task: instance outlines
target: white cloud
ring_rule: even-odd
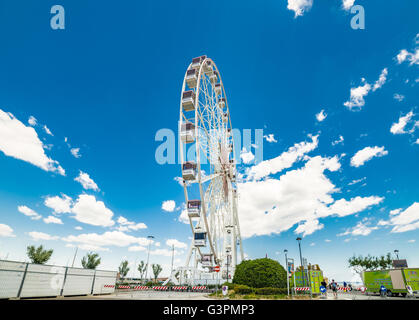
[[[175,177],[174,178],[174,179],[179,185],[183,187],[183,181],[182,177],[177,177],[179,176]]]
[[[316,117],[317,121],[321,122],[325,120],[327,116],[327,115],[323,109],[317,114],[316,113]]]
[[[243,163],[247,164],[251,163],[254,159],[255,157],[251,151],[246,152],[248,151],[244,147],[240,155],[240,156],[243,161]]]
[[[71,212],[72,199],[68,196],[62,193],[62,197],[57,196],[51,197],[50,196],[46,197],[45,202],[44,200],[44,205],[54,210],[54,213],[58,214]]]
[[[45,125],[44,125],[43,129],[45,132],[46,133],[51,136],[53,136],[53,135],[49,128]]]
[[[369,235],[372,231],[378,229],[378,227],[370,227],[362,222],[359,222],[355,227],[347,229],[344,233],[339,234],[336,236],[348,236],[346,235],[355,236],[365,236]]]
[[[36,241],[41,240],[49,241],[50,240],[55,240],[60,239],[56,236],[52,236],[46,233],[34,231],[28,233],[31,238]]]
[[[352,180],[349,184],[348,182],[348,185],[353,185],[361,182],[367,179],[365,178],[367,177],[362,177],[364,178]]]
[[[417,241],[414,239],[406,241],[409,243],[414,243]]]
[[[394,99],[400,102],[404,100],[405,96],[401,94],[395,93],[393,96]]]
[[[166,241],[166,245],[170,247],[174,246],[174,248],[184,249],[187,248],[187,244],[176,239],[169,239]]]
[[[311,245],[309,246],[315,246],[315,243],[313,242],[309,244]]]
[[[81,156],[82,155],[78,152],[80,152],[80,148],[71,148],[70,151],[72,155],[76,158],[80,158]]]
[[[390,129],[390,132],[393,134],[401,134],[408,133],[404,130],[406,126],[409,122],[410,122],[413,116],[414,116],[413,111],[411,111],[405,115],[400,117],[397,123],[393,123]]]
[[[83,187],[85,190],[91,189],[95,191],[99,191],[99,189],[96,183],[90,178],[89,174],[85,173],[80,170],[79,176],[74,179],[76,181],[80,183]]]
[[[288,0],[287,10],[288,9],[294,11],[295,15],[294,17],[297,18],[298,16],[302,16],[304,13],[305,12],[310,10],[312,6],[313,2],[313,0]]]
[[[172,250],[170,249],[154,249],[156,250],[151,250],[150,253],[152,255],[158,255],[160,256],[171,257],[173,253],[174,257],[175,256],[180,255],[184,252],[182,251],[174,250],[172,253]]]
[[[306,157],[304,167],[286,172],[277,179],[268,177],[262,181],[252,180],[238,184],[241,232],[245,239],[253,236],[274,234],[288,230],[298,223],[295,233],[301,233],[305,236],[323,228],[323,224],[319,223],[319,219],[329,216],[344,216],[360,212],[380,202],[383,198],[373,196],[369,197],[356,197],[350,200],[341,199],[335,202],[331,195],[339,190],[325,175],[325,171],[338,171],[340,168],[339,157],[325,158],[317,156],[312,158]]]
[[[331,241],[332,240],[328,239],[323,240],[328,243],[331,242]]]
[[[342,0],[342,6],[344,10],[349,11],[354,4],[355,0]]]
[[[392,210],[389,212],[390,216],[399,214],[402,210],[403,209],[400,208]]]
[[[179,221],[185,224],[190,224],[190,223],[187,210],[185,207],[181,212],[181,213],[178,218],[178,222]]]
[[[103,249],[108,246],[125,247],[132,245],[147,246],[150,241],[146,238],[142,237],[135,237],[124,233],[120,231],[109,231],[102,234],[93,233],[89,233],[81,234],[76,236],[72,235],[62,238],[65,242],[75,243],[92,246]]]
[[[392,233],[399,233],[419,229],[419,203],[415,202],[409,207],[406,210],[402,211],[398,214],[392,215],[389,221],[389,224],[393,225]]]
[[[318,136],[309,136],[313,140],[310,142],[303,142],[297,143],[279,156],[275,158],[268,160],[263,161],[254,166],[250,168],[248,175],[252,178],[256,179],[260,179],[271,174],[274,174],[291,167],[295,162],[301,160],[305,154],[317,148],[318,144]]]
[[[111,210],[106,207],[102,201],[97,201],[94,196],[85,194],[81,194],[76,201],[71,211],[75,215],[74,218],[78,221],[88,224],[96,226],[101,226],[106,227],[114,225],[114,221],[112,220],[113,214]]]
[[[30,163],[46,171],[55,172],[61,175],[65,175],[65,170],[60,166],[58,162],[46,156],[43,143],[40,140],[34,128],[25,125],[17,119],[10,113],[6,113],[0,109],[0,149],[4,154]]]
[[[371,89],[371,85],[367,83],[366,82],[363,86],[359,86],[355,88],[351,88],[350,91],[350,100],[345,102],[344,105],[345,106],[350,110],[357,109],[361,109],[365,104],[365,102],[364,97],[368,94]]]
[[[174,200],[166,200],[168,201],[163,201],[161,209],[162,208],[164,211],[169,212],[173,212],[175,209],[176,208],[176,204]]]
[[[81,230],[84,229],[80,226],[76,226],[75,229],[77,230]]]
[[[344,140],[343,136],[341,135],[340,135],[338,140],[336,140],[332,142],[332,146],[338,145],[339,144],[343,144]]]
[[[18,211],[29,217],[33,220],[38,220],[42,218],[43,217],[36,212],[30,208],[26,206],[18,206]]]
[[[37,124],[37,119],[35,117],[31,116],[30,116],[28,120],[29,125],[34,126],[38,125]]]
[[[145,229],[148,227],[143,223],[137,223],[130,221],[124,217],[122,216],[120,216],[117,221],[120,225],[118,228],[119,231],[127,231],[134,230],[136,231],[141,229]]]
[[[274,136],[274,134],[267,134],[269,135],[264,135],[263,137],[267,142],[272,143],[277,143],[277,141]]]
[[[13,233],[13,229],[9,226],[5,224],[0,224],[0,237],[15,237],[15,235]]]
[[[388,73],[388,69],[386,68],[384,68],[381,73],[378,80],[375,83],[372,89],[373,92],[382,87],[382,85],[384,85],[386,81]]]
[[[351,166],[357,167],[361,166],[366,162],[370,160],[374,157],[381,157],[388,154],[388,150],[387,152],[383,147],[373,146],[375,147],[366,147],[363,149],[358,151],[351,159]]]
[[[49,223],[56,224],[63,224],[62,220],[61,219],[51,215],[47,217],[42,220],[47,224],[51,224]]]
[[[410,61],[410,64],[408,65],[419,64],[419,49],[417,48],[416,47],[415,52],[410,52],[405,49],[402,49],[396,57],[398,64],[400,64],[407,60]]]
[[[137,245],[138,246],[132,246],[128,248],[128,251],[134,252],[145,251],[146,249],[146,247]]]
[[[415,142],[415,144],[419,144],[419,137]]]

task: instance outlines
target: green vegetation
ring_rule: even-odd
[[[267,258],[263,258],[259,259],[242,261],[236,268],[233,280],[233,284],[245,285],[254,288],[264,288],[268,287],[275,288],[283,288],[287,286],[286,279],[286,270],[277,261]]]
[[[28,246],[27,249],[27,254],[32,263],[37,264],[45,264],[50,258],[53,252],[53,250],[44,250],[42,245],[38,246],[40,247],[35,248],[35,246]]]
[[[152,264],[152,268],[154,276],[154,282],[157,282],[157,278],[161,271],[162,271],[162,267],[158,264]]]
[[[126,260],[124,261],[122,261],[119,267],[119,273],[121,278],[125,278],[127,275],[130,269],[128,266],[128,261]]]
[[[87,253],[85,257],[82,258],[81,263],[83,268],[88,269],[96,269],[96,268],[101,262],[101,260],[98,254],[97,253],[89,252],[91,253]]]
[[[348,260],[349,267],[353,268],[355,272],[356,272],[362,277],[362,272],[366,271],[391,268],[392,264],[391,254],[388,252],[386,256],[382,255],[378,257],[375,257],[370,255],[363,257],[362,255],[350,257]]]

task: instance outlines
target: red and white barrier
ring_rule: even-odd
[[[147,286],[136,286],[132,288],[135,290],[147,290],[150,288]]]
[[[205,290],[206,288],[206,286],[194,286],[193,285],[192,290]]]
[[[188,287],[186,286],[176,286],[172,287],[172,290],[187,290]]]
[[[122,285],[117,287],[119,288],[117,289],[130,289],[130,286],[128,285]]]
[[[113,288],[116,286],[114,285],[104,285],[105,288]]]
[[[162,290],[163,291],[168,289],[168,287],[166,286],[157,286],[152,288],[154,289],[152,290]]]
[[[310,287],[295,287],[295,290],[298,291],[310,291]]]

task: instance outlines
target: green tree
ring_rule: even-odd
[[[40,247],[35,248],[35,246],[28,246],[27,249],[27,254],[32,263],[37,264],[45,264],[50,258],[53,252],[53,250],[44,250],[42,245],[38,246]]]
[[[140,272],[141,282],[143,281],[143,277],[145,273],[146,269],[146,265],[144,261],[140,261],[139,265],[138,266],[138,271]]]
[[[81,263],[84,269],[96,269],[97,266],[101,263],[101,259],[97,253],[89,252],[91,253],[87,253],[85,257],[82,258]]]
[[[156,283],[157,279],[157,278],[161,271],[162,271],[162,267],[158,264],[152,264],[152,268],[154,276],[154,280]]]
[[[369,255],[363,257],[362,255],[356,256],[355,255],[348,259],[348,263],[350,268],[351,268],[363,279],[362,275],[364,271],[368,271],[380,269],[386,269],[391,267],[392,263],[391,254],[387,253],[385,256],[383,255],[376,257]]]
[[[124,261],[122,261],[119,267],[119,271],[121,278],[125,278],[128,273],[130,269],[128,266],[128,261],[126,260]]]
[[[277,261],[267,258],[260,258],[262,259],[249,260],[245,260],[240,263],[236,268],[233,280],[234,284],[246,285],[250,287],[257,288],[269,287],[280,288],[287,288],[286,279],[286,270]]]

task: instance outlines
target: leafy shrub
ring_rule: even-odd
[[[254,289],[246,285],[235,285],[234,289],[235,293],[240,294],[249,294],[253,293]]]
[[[259,295],[280,295],[287,294],[287,288],[279,288],[265,287],[263,288],[259,288],[255,289],[255,293]]]
[[[286,271],[277,261],[267,258],[263,258],[261,259],[249,260],[245,260],[240,263],[236,268],[233,280],[234,284],[244,285],[249,286],[255,288],[263,288],[267,287],[274,288],[283,288],[287,286],[286,279]]]

